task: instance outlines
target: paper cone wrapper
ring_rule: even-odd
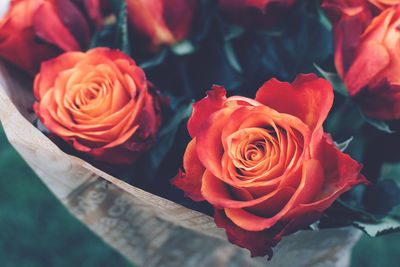
[[[32,124],[35,117],[32,111],[33,97],[32,86],[28,79],[11,66],[0,62],[0,119],[9,141],[44,183],[72,214],[106,242],[135,264],[139,266],[301,266],[347,266],[351,249],[360,236],[360,232],[351,228],[330,229],[315,231],[302,231],[284,238],[274,249],[273,259],[267,263],[267,258],[252,258],[247,250],[234,246],[227,241],[224,230],[216,227],[213,218],[142,190],[124,182],[94,167],[83,160],[65,153],[60,149]]]

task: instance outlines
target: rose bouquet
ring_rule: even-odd
[[[3,60],[1,67],[0,117],[9,140],[36,172],[72,213],[105,240],[137,264],[156,265],[176,254],[173,263],[204,265],[213,264],[263,265],[267,259],[249,257],[240,247],[248,249],[252,257],[267,256],[275,265],[304,264],[329,263],[329,254],[347,251],[358,237],[349,226],[361,229],[369,235],[379,235],[400,230],[400,219],[396,207],[400,202],[398,150],[400,139],[397,133],[400,105],[396,84],[398,74],[397,51],[399,8],[394,1],[317,1],[131,0],[11,0],[8,11],[0,23],[0,56]],[[226,244],[225,238],[239,247]],[[181,226],[197,231],[184,230]]]

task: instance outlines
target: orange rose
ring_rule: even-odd
[[[95,26],[100,27],[102,23],[101,15],[99,9],[99,0],[80,0],[76,1],[66,0],[13,0],[9,11],[0,23],[0,57],[4,58],[32,75],[36,74],[39,70],[41,62],[56,56],[64,51],[73,51],[86,49],[90,41],[91,32]],[[80,6],[84,7],[81,12]]]
[[[340,194],[361,183],[366,183],[365,178],[359,174],[361,166],[337,148],[329,135],[324,133],[322,125],[331,107],[333,100],[333,91],[331,85],[326,80],[318,78],[313,74],[299,76],[292,84],[280,82],[275,79],[266,82],[257,92],[255,100],[238,96],[226,98],[224,88],[215,86],[212,91],[207,92],[208,97],[194,104],[192,115],[188,123],[188,129],[192,139],[185,152],[183,164],[186,173],[180,173],[172,180],[173,184],[184,190],[186,195],[196,201],[207,201],[215,207],[214,219],[217,225],[225,229],[230,241],[251,251],[253,257],[272,253],[271,249],[282,237],[308,225],[318,219],[322,212],[330,206]]]
[[[400,33],[398,27],[400,24],[400,6],[394,6],[385,10],[372,20],[361,33],[362,28],[355,28],[343,23],[337,25],[343,30],[338,32],[334,35],[335,43],[335,64],[339,74],[342,77],[350,95],[358,101],[363,111],[369,116],[381,119],[400,119],[400,68],[396,65],[400,64],[399,49]]]
[[[50,131],[63,139],[77,150],[84,153],[95,160],[116,164],[129,164],[136,160],[141,153],[149,148],[156,135],[160,125],[160,113],[158,101],[154,91],[146,79],[144,73],[131,58],[119,51],[106,48],[95,48],[86,53],[78,52],[68,52],[56,58],[42,63],[41,70],[34,80],[34,92],[38,102],[34,103],[34,109],[40,120]]]
[[[265,29],[270,27],[276,22],[279,17],[283,16],[285,11],[297,1],[295,0],[219,0],[220,6],[224,14],[228,19],[234,23],[250,28]]]
[[[133,29],[145,36],[149,44],[149,48],[152,50],[157,50],[162,45],[172,45],[177,42],[184,40],[189,34],[191,28],[194,11],[198,3],[198,0],[126,0],[128,16],[128,20]]]

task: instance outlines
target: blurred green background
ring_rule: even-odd
[[[127,267],[132,265],[114,250],[108,246],[82,224],[74,218],[68,212],[35,175],[13,148],[9,144],[0,125],[0,266],[7,267],[15,266],[20,267],[52,266],[56,267],[63,266],[85,267],[110,266]],[[353,250],[351,267],[400,266],[400,233],[375,238],[370,238],[364,235]]]

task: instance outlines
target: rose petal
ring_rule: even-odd
[[[265,218],[269,218],[274,216],[281,211],[293,196],[296,191],[296,189],[292,187],[281,187],[280,189],[276,189],[277,194],[273,194],[273,196],[266,201],[264,201],[258,204],[247,207],[246,206],[246,210],[252,214]]]
[[[262,257],[268,254],[268,259],[271,259],[273,254],[271,247],[275,245],[274,240],[264,231],[247,231],[237,226],[229,220],[224,213],[224,211],[219,209],[215,209],[214,214],[214,219],[217,226],[226,230],[227,237],[230,242],[239,246],[245,248],[249,249],[252,257]]]
[[[321,158],[321,163],[324,168],[324,172],[325,180],[318,194],[310,204],[321,205],[318,209],[320,212],[330,206],[332,202],[336,199],[338,195],[361,183],[368,184],[368,182],[365,177],[359,174],[362,167],[363,166],[359,164],[348,155],[340,151],[335,145],[329,134],[325,134],[323,138],[322,147],[320,158]],[[323,201],[326,203],[322,205]]]
[[[335,61],[335,65],[339,75],[343,79],[345,74],[348,70],[353,61],[356,56],[357,47],[361,38],[362,32],[364,28],[365,21],[370,19],[364,17],[365,11],[363,7],[359,7],[352,12],[343,13],[342,18],[333,28],[334,49]]]
[[[181,172],[170,182],[181,189],[185,192],[185,196],[189,197],[195,201],[203,201],[204,199],[201,193],[202,179],[205,169],[201,163],[197,156],[196,147],[196,138],[189,143],[186,149],[183,160],[183,165],[186,173]]]
[[[213,175],[210,171],[206,169],[203,176],[202,181],[202,185],[201,192],[205,199],[213,205],[219,208],[227,208],[238,209],[247,207],[251,207],[278,197],[282,192],[282,195],[286,195],[286,192],[290,191],[294,194],[294,189],[288,188],[280,188],[268,194],[263,195],[262,197],[245,201],[233,198],[231,192],[231,186],[225,183]],[[236,187],[236,190],[244,190],[240,187]]]
[[[41,97],[52,87],[55,82],[55,80],[60,72],[74,67],[74,65],[84,57],[84,53],[78,52],[67,53],[63,54],[56,58],[43,62],[41,69],[41,73],[35,77],[34,86],[34,91],[35,97],[39,100],[41,100]]]
[[[198,0],[164,0],[163,17],[166,25],[173,35],[177,41],[181,41],[187,37],[191,28],[193,14],[197,5],[198,5]]]
[[[323,79],[319,78],[314,74],[307,74],[309,75],[300,74],[292,84],[281,82],[275,79],[272,79],[265,83],[258,91],[255,99],[259,102],[282,113],[288,113],[300,119],[309,126],[312,132],[316,129],[321,127],[333,103],[333,92],[332,87],[329,82]]]
[[[55,0],[54,3],[58,15],[63,24],[66,26],[69,31],[78,42],[81,48],[85,48],[89,45],[90,39],[90,34],[89,27],[84,16],[74,3],[69,0]]]
[[[103,18],[101,12],[101,4],[99,0],[83,0],[85,7],[86,10],[89,16],[95,23],[97,28],[101,28],[103,25]]]
[[[218,177],[220,177],[222,172],[221,160],[223,153],[223,147],[220,140],[223,129],[227,121],[231,114],[235,111],[237,107],[228,107],[220,110],[214,113],[202,124],[200,129],[197,134],[197,153],[200,160],[205,167]]]
[[[226,100],[226,92],[224,88],[220,86],[213,86],[212,90],[207,91],[207,97],[197,102],[193,106],[193,110],[187,126],[190,135],[193,139],[197,134],[201,125],[209,118],[211,114],[218,110],[222,108],[225,100]]]
[[[4,58],[22,69],[26,71],[31,75],[36,75],[39,71],[41,62],[47,60],[56,56],[61,52],[57,47],[51,45],[39,43],[36,40],[35,34],[31,28],[27,28],[19,32],[15,32],[7,36],[6,40],[0,43],[0,57]]]
[[[289,211],[298,206],[299,204],[306,203],[314,199],[320,188],[323,182],[323,170],[320,164],[317,160],[310,160],[304,163],[303,169],[302,180],[292,197],[282,209],[278,213],[271,217],[267,218],[258,216],[239,207],[235,208],[225,208],[225,212],[228,218],[230,218],[235,224],[244,229],[251,231],[259,231],[270,228],[286,215]],[[268,200],[264,200],[266,206]],[[209,198],[203,194],[207,200]],[[281,188],[276,191],[282,190]]]
[[[268,261],[272,258],[273,253],[272,248],[280,241],[282,237],[293,233],[305,227],[319,219],[322,214],[318,212],[311,212],[302,214],[294,218],[283,226],[278,226],[272,229],[261,231],[247,231],[234,224],[225,214],[223,210],[215,209],[214,214],[214,220],[218,227],[225,229],[229,241],[241,247],[249,249],[252,257],[262,257],[268,254]]]
[[[298,214],[297,215],[292,217],[285,225],[283,229],[275,236],[274,237],[275,242],[279,242],[283,236],[286,236],[294,233],[306,227],[315,222],[323,216],[322,212],[314,211],[309,211],[309,212]]]
[[[36,35],[47,42],[53,44],[57,46],[61,49],[65,51],[77,51],[81,50],[81,47],[61,20],[54,5],[50,1],[45,1],[38,9],[35,14],[33,18],[33,25]]]
[[[176,42],[176,41],[173,35],[166,25],[163,17],[164,7],[163,1],[145,0],[126,0],[127,5],[128,19],[131,26],[151,40],[151,44],[153,49],[157,47],[162,44],[172,44]]]
[[[345,77],[344,81],[346,85],[350,95],[353,96],[360,92],[360,90],[364,87],[382,70],[388,65],[390,61],[390,57],[386,47],[374,40],[366,42],[362,44],[357,53],[357,57],[353,63],[350,67]]]
[[[366,90],[359,94],[356,98],[361,108],[366,115],[376,118],[387,120],[391,120],[395,119],[400,118],[400,85],[393,85],[389,84],[387,80],[383,80],[382,83],[377,85],[373,88],[368,88],[371,90]]]

